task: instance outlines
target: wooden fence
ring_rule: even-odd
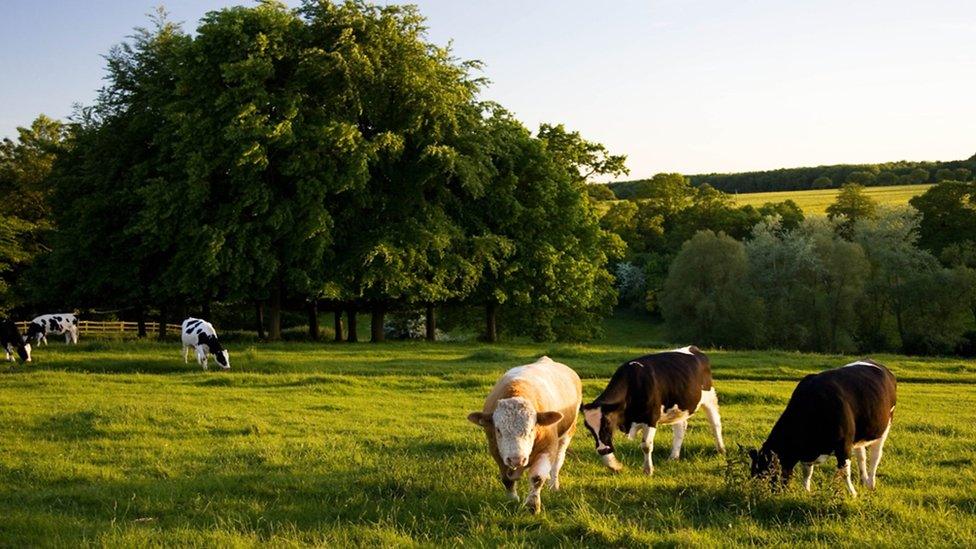
[[[130,321],[95,321],[81,320],[79,323],[79,334],[127,334],[138,335],[138,323]],[[159,326],[159,322],[145,322],[147,334],[153,334],[158,333]],[[168,334],[179,334],[182,325],[176,324],[166,324],[166,329]],[[22,334],[26,333],[30,321],[21,321],[16,323]]]

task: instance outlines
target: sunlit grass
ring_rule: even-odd
[[[741,481],[745,466],[735,447],[760,443],[802,374],[842,364],[851,357],[774,352],[711,352],[733,468],[715,453],[704,418],[693,418],[681,462],[667,462],[671,429],[659,429],[655,451],[656,475],[640,475],[641,453],[635,441],[620,442],[625,471],[616,477],[604,471],[582,429],[571,448],[560,493],[543,492],[544,514],[535,518],[505,499],[480,432],[466,420],[503,370],[547,353],[580,371],[587,399],[597,395],[619,361],[651,350],[659,336],[652,327],[619,318],[606,341],[585,345],[541,344],[246,344],[231,348],[233,370],[207,373],[182,362],[179,344],[82,342],[77,348],[54,344],[36,351],[33,365],[0,366],[0,539],[3,545],[252,545],[258,543],[340,545],[547,545],[716,544],[883,545],[973,545],[976,541],[976,371],[968,361],[881,356],[901,378],[895,424],[879,472],[880,489],[851,501],[833,481],[830,464],[819,467],[812,496],[797,487],[774,496]]]

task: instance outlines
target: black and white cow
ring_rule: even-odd
[[[28,327],[26,336],[27,340],[33,340],[38,344],[42,341],[47,345],[47,335],[65,335],[65,343],[72,343],[77,344],[78,338],[78,319],[74,314],[66,313],[60,314],[48,314],[39,316],[33,319]]]
[[[659,425],[672,424],[674,433],[670,459],[678,459],[689,417],[700,408],[704,409],[706,417],[712,428],[718,452],[725,453],[717,395],[713,387],[709,359],[693,345],[671,351],[647,355],[624,363],[616,371],[602,394],[592,402],[581,407],[586,427],[595,439],[596,447],[606,466],[616,472],[623,467],[614,456],[613,433],[617,430],[627,433],[631,439],[642,429],[644,433],[641,444],[644,455],[644,473],[653,474],[652,452],[654,436]]]
[[[190,317],[182,323],[181,336],[184,354],[184,361],[188,363],[188,352],[190,347],[194,348],[198,362],[204,370],[208,369],[207,354],[213,354],[221,368],[226,370],[230,368],[228,351],[221,346],[213,326],[207,321]]]
[[[3,319],[0,323],[0,344],[6,352],[6,357],[8,361],[15,361],[12,353],[16,353],[24,362],[31,362],[31,346],[20,333],[16,323],[9,319]]]
[[[884,366],[874,361],[865,359],[836,369],[806,376],[796,387],[783,413],[760,449],[750,451],[752,462],[751,472],[754,477],[769,475],[773,481],[788,482],[797,463],[803,465],[804,487],[809,492],[814,465],[825,461],[833,455],[837,463],[837,474],[845,476],[847,488],[852,496],[858,495],[851,480],[850,459],[852,452],[857,459],[862,483],[872,490],[876,485],[876,472],[892,422],[896,399],[896,381],[894,375]],[[778,461],[780,474],[772,465]]]

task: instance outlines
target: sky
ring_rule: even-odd
[[[590,1],[574,0],[418,0],[432,43],[451,44],[458,58],[482,60],[489,84],[482,96],[500,102],[533,130],[542,122],[561,123],[627,157],[632,179],[660,172],[708,173],[841,163],[962,159],[976,154],[976,2],[969,0],[641,0]],[[105,52],[147,21],[146,14],[161,4],[189,31],[206,11],[243,2],[212,0],[0,0],[0,136],[11,136],[40,113],[65,118],[75,103],[90,104],[102,82]]]

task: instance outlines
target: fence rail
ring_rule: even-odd
[[[78,322],[79,330],[79,334],[138,334],[138,323],[131,321],[94,321],[82,320]],[[157,333],[159,328],[159,322],[146,322],[145,324],[147,333]],[[166,329],[167,333],[179,334],[182,325],[166,323]],[[30,321],[20,321],[16,323],[22,333],[26,333]]]

